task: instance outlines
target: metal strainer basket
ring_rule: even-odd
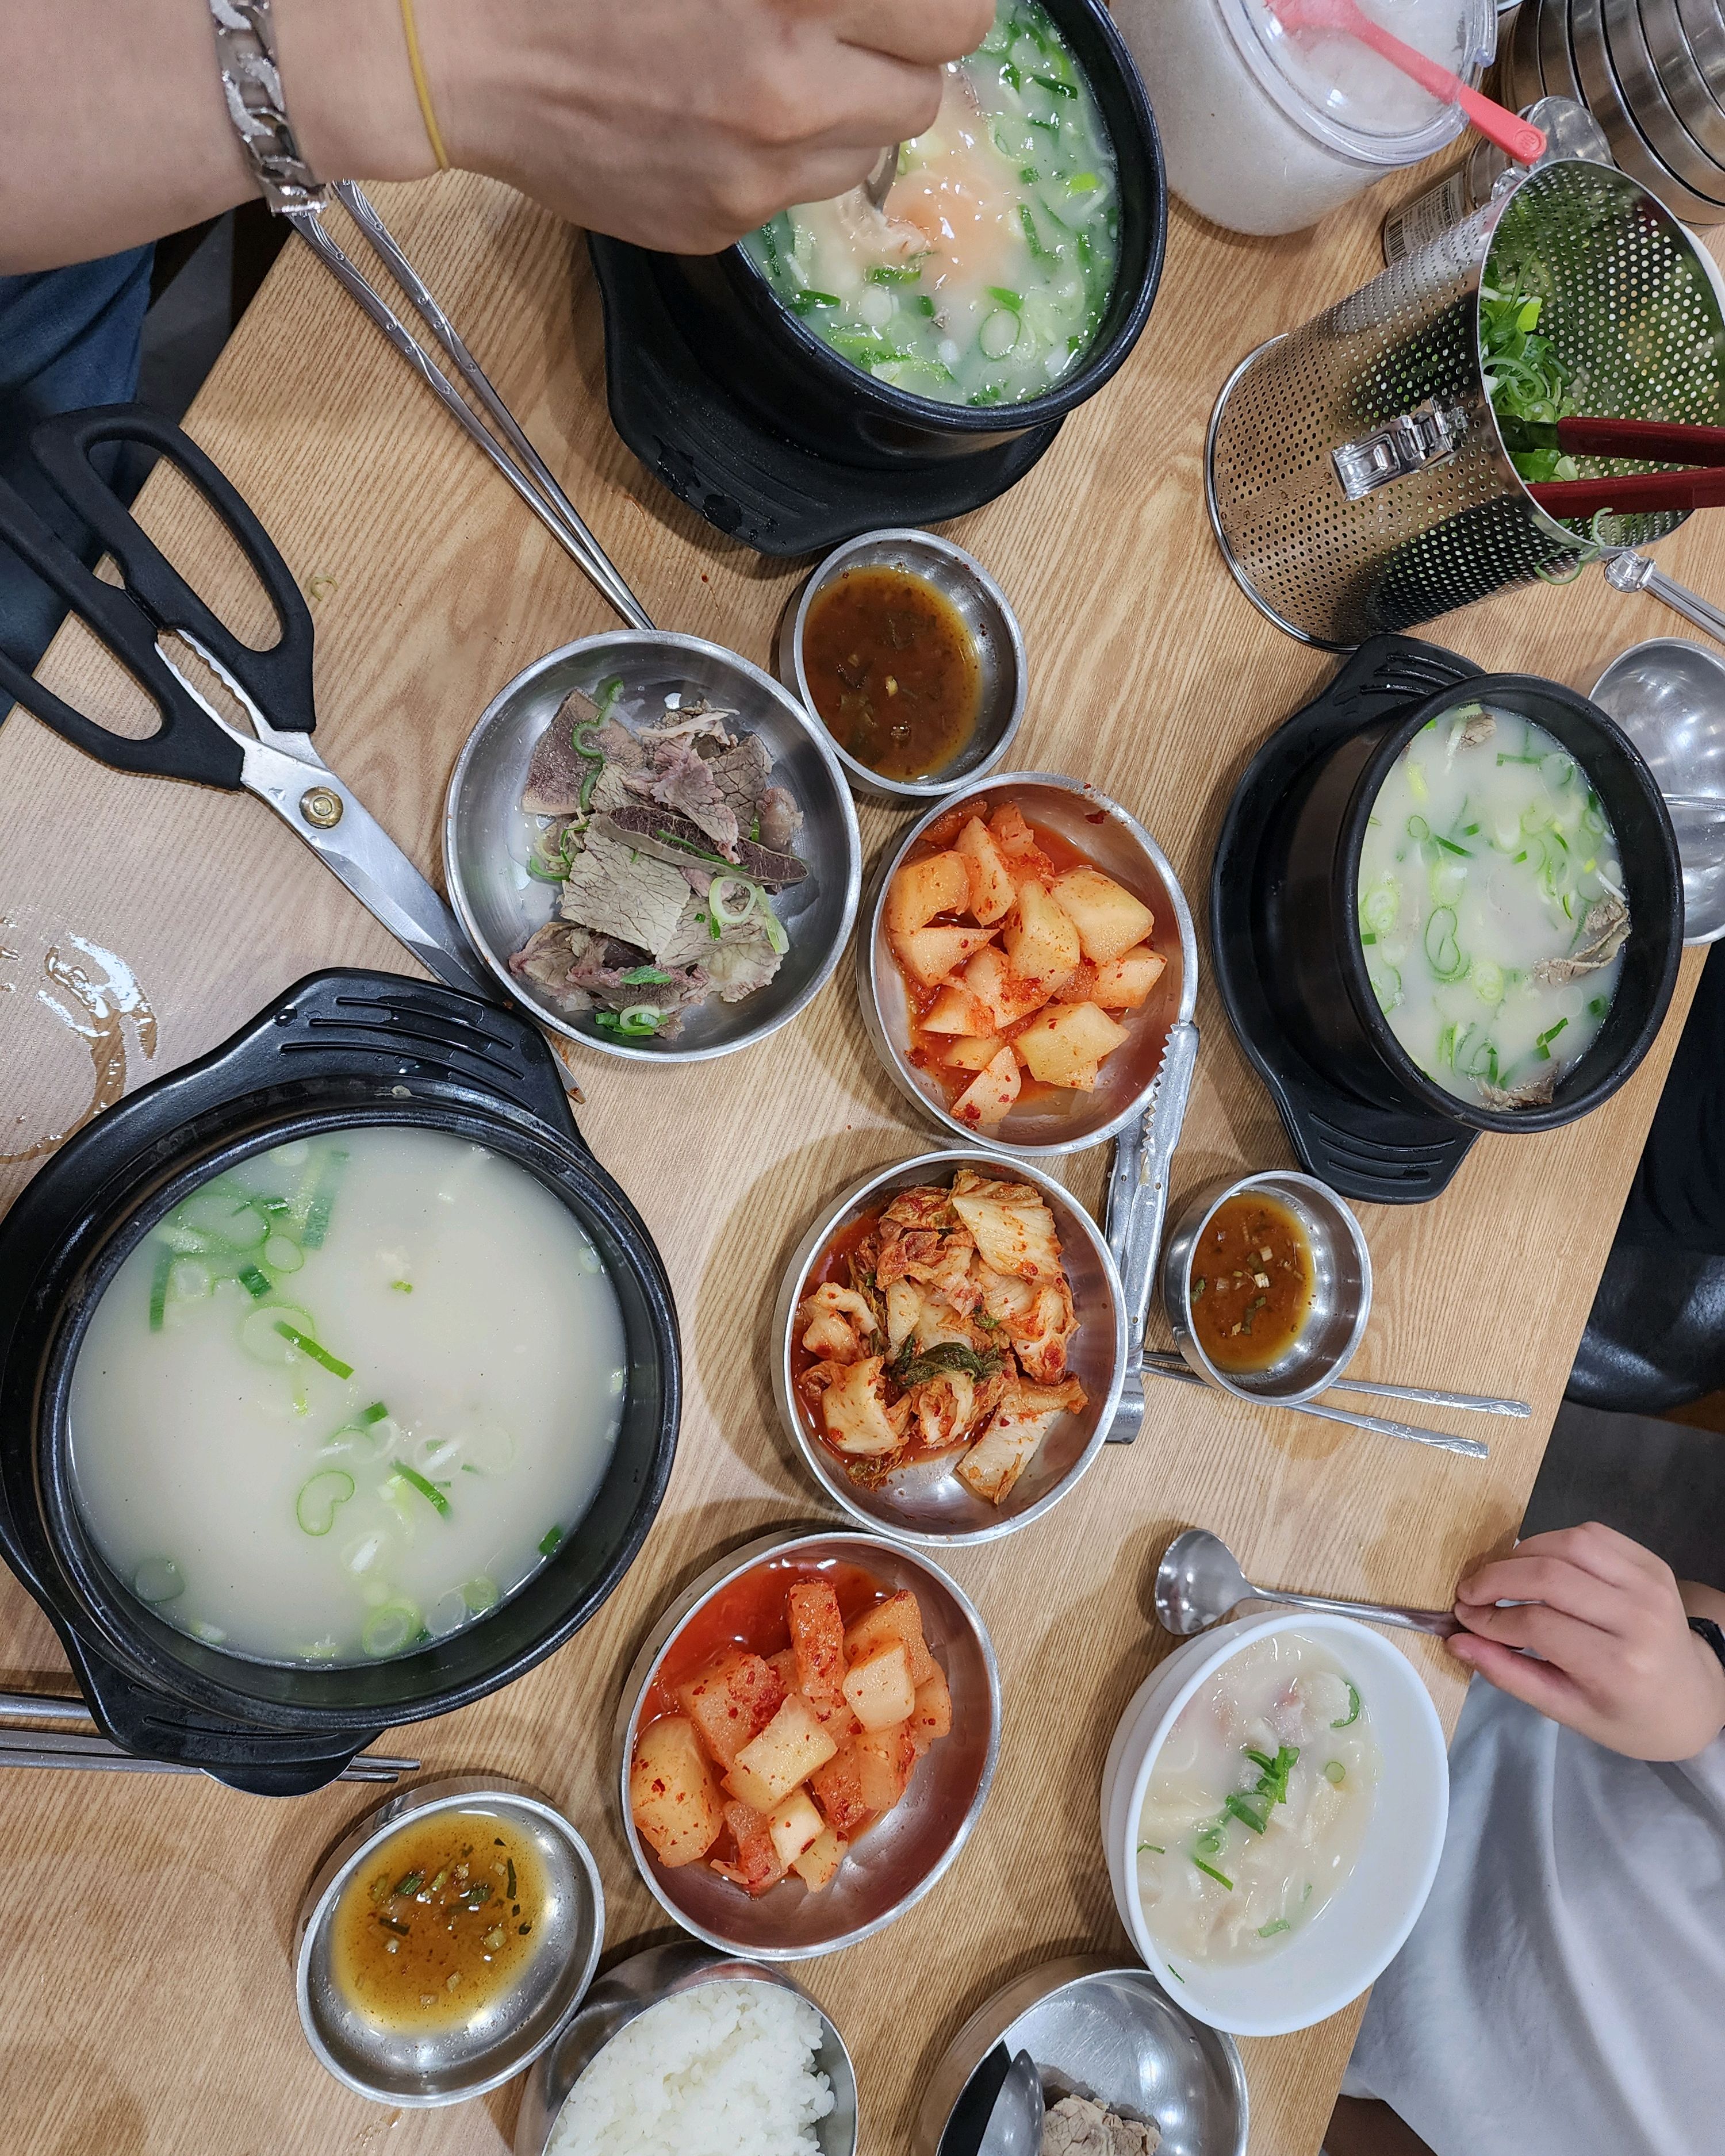
[[[1587,533],[1546,515],[1527,492],[1505,449],[1481,375],[1477,299],[1488,259],[1519,270],[1522,290],[1544,300],[1538,326],[1574,373],[1574,393],[1586,414],[1717,424],[1725,414],[1725,323],[1713,285],[1687,233],[1652,195],[1617,170],[1579,161],[1555,163],[1534,172],[1312,321],[1250,353],[1222,389],[1209,426],[1205,475],[1212,521],[1234,577],[1270,619],[1302,639],[1337,649],[1423,622],[1511,585],[1572,570],[1590,548],[1640,545],[1675,529],[1681,513],[1603,518]],[[1661,468],[1626,460],[1577,459],[1584,476]]]

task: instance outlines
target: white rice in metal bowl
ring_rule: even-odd
[[[557,2121],[546,2156],[820,2156],[814,2127],[834,2105],[829,2080],[814,2064],[824,2035],[822,2018],[810,2003],[780,1985],[751,1980],[716,1981],[672,1995],[637,2016],[605,2045],[579,2078]]]

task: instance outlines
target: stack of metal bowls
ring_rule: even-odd
[[[1503,102],[1518,109],[1546,95],[1574,99],[1586,105],[1603,128],[1619,168],[1645,186],[1684,222],[1697,227],[1725,223],[1725,0],[1524,0],[1505,54],[1500,92]]]

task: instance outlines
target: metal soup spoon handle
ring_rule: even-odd
[[[1190,1636],[1220,1621],[1243,1602],[1259,1601],[1358,1619],[1446,1638],[1461,1629],[1452,1612],[1357,1602],[1264,1589],[1249,1581],[1230,1550],[1217,1535],[1203,1529],[1190,1529],[1175,1537],[1164,1553],[1155,1579],[1154,1600],[1158,1619],[1166,1630],[1177,1636]]]

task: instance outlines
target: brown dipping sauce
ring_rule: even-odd
[[[1248,1192],[1226,1199],[1205,1227],[1191,1258],[1189,1308],[1193,1331],[1200,1347],[1217,1368],[1229,1373],[1258,1372],[1276,1362],[1301,1334],[1310,1309],[1314,1283],[1310,1248],[1300,1223],[1290,1209],[1274,1200]]]
[[[973,633],[955,607],[927,579],[890,565],[872,565],[845,570],[813,598],[805,618],[802,642],[803,670],[816,710],[836,742],[860,762],[886,777],[901,780],[926,777],[945,767],[963,751],[974,731],[980,710],[982,680]]]
[[[400,2034],[429,2034],[469,2018],[507,1989],[536,1949],[545,1888],[539,1856],[509,1821],[483,1813],[438,1812],[391,1836],[355,1874],[337,1905],[331,1930],[331,1974],[338,1989],[377,2025]]]

